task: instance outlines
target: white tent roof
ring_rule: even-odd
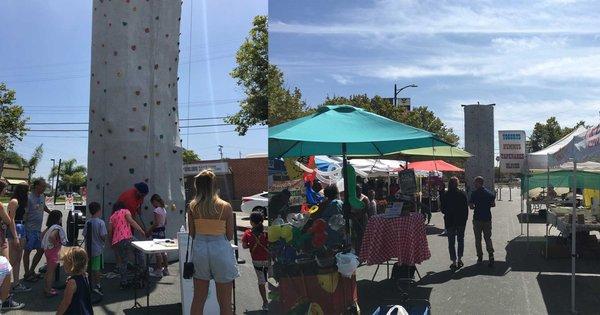
[[[580,127],[553,144],[542,150],[528,154],[528,161],[527,161],[529,169],[547,169],[548,166],[553,167],[562,164],[567,161],[571,154],[570,153],[574,140],[575,136],[585,132],[586,128],[582,126]]]

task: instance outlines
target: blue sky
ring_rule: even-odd
[[[305,1],[279,0],[270,2],[270,61],[281,68],[289,87],[299,86],[309,106],[319,105],[328,96],[358,94],[393,96],[394,82],[400,86],[417,83],[418,88],[407,88],[398,97],[411,97],[413,106],[428,105],[463,139],[464,122],[461,104],[495,103],[495,129],[524,129],[529,136],[535,123],[554,115],[562,125],[572,125],[580,120],[596,125],[600,120],[600,21],[597,17],[600,5],[597,1],[559,0],[533,1],[431,1],[393,0]]]
[[[88,122],[92,1],[70,0],[7,0],[0,2],[1,17],[0,22],[0,81],[6,82],[9,88],[16,90],[18,104],[23,106],[31,122]],[[247,35],[255,15],[267,14],[267,0],[221,0],[217,1],[199,0],[194,1],[192,13],[189,0],[183,3],[181,23],[179,78],[180,118],[214,117],[225,116],[237,112],[239,106],[237,102],[243,97],[243,91],[228,74],[235,66],[235,53]],[[221,143],[225,157],[237,158],[241,150],[242,155],[267,152],[267,130],[260,126],[243,137],[231,132],[215,132],[234,130],[232,126],[190,129],[189,145],[203,160],[219,158],[217,147]],[[27,158],[38,144],[43,143],[45,150],[44,159],[38,169],[37,175],[47,177],[52,163],[50,159],[77,159],[80,164],[87,164],[87,143],[86,132],[32,132],[24,140],[15,146],[15,150]],[[191,53],[191,67],[190,111],[188,116],[188,64],[190,60],[190,13],[194,14]],[[30,125],[30,129],[87,129],[85,125],[46,126]],[[220,123],[216,121],[195,121],[193,125]],[[182,130],[183,146],[188,146],[186,131]]]

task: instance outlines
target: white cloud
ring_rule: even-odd
[[[332,74],[331,77],[337,82],[342,85],[347,85],[353,83],[351,77],[349,76],[337,74]]]
[[[507,3],[495,1],[470,2],[470,1],[448,3],[444,1],[404,1],[378,0],[370,7],[362,6],[356,9],[348,9],[333,15],[333,23],[325,24],[288,23],[280,20],[270,21],[270,31],[280,33],[315,34],[327,35],[336,34],[359,35],[390,34],[408,33],[417,34],[580,34],[597,34],[600,29],[600,20],[595,17],[596,8],[594,3],[572,3],[566,8],[564,4],[569,0],[555,1],[532,1]]]

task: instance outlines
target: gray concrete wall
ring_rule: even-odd
[[[124,1],[94,0],[93,6],[90,113],[88,160],[89,173],[88,180],[88,201],[97,201],[103,204],[104,218],[108,219],[112,206],[119,194],[137,182],[146,182],[150,189],[150,194],[159,193],[168,204],[167,237],[173,238],[185,220],[182,165],[182,149],[180,145],[177,91],[177,79],[181,1],[138,0]],[[152,219],[152,208],[148,196],[142,208],[144,222],[148,225]],[[112,251],[107,251],[107,255],[112,256]]]
[[[465,165],[465,177],[469,190],[472,186],[473,180],[476,176],[482,176],[485,180],[485,187],[493,191],[494,187],[494,105],[467,105],[463,106],[464,110],[465,133],[464,137],[465,141],[465,149],[475,156],[468,159]]]

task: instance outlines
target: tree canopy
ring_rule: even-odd
[[[236,130],[240,135],[244,135],[251,126],[258,124],[266,124],[268,117],[268,97],[267,92],[269,63],[268,58],[268,43],[267,20],[267,16],[256,16],[253,22],[253,26],[249,33],[249,35],[239,49],[236,55],[237,66],[230,74],[237,82],[238,86],[243,86],[246,97],[240,103],[240,110],[235,114],[227,118],[226,122],[236,125]]]
[[[301,91],[297,88],[292,89],[286,88],[283,75],[276,65],[269,64],[268,55],[268,18],[264,16],[256,16],[249,36],[239,49],[236,56],[237,66],[231,73],[232,77],[236,79],[239,86],[244,86],[246,98],[241,101],[239,112],[227,118],[226,122],[236,125],[236,131],[243,136],[252,125],[267,125],[272,126],[301,117],[307,113],[308,108],[302,100]]]
[[[184,164],[185,163],[190,163],[201,160],[200,159],[200,158],[194,151],[189,149],[185,149],[182,154]]]
[[[62,162],[60,166],[60,170],[59,187],[65,191],[68,192],[77,190],[80,187],[86,184],[87,178],[87,168],[82,165],[77,165],[77,159],[70,159]],[[49,176],[51,178],[55,177],[58,173],[58,165],[54,165]]]
[[[548,118],[545,123],[541,122],[537,122],[534,127],[534,129],[529,139],[529,146],[533,152],[541,150],[554,143],[573,131],[580,126],[584,126],[586,122],[582,121],[578,122],[574,127],[561,127],[556,119],[553,115],[552,117]]]
[[[0,175],[2,174],[4,161],[7,152],[13,148],[14,142],[22,140],[25,135],[27,130],[26,123],[28,119],[24,117],[24,111],[22,107],[14,103],[16,99],[15,95],[15,91],[7,88],[5,83],[0,83]]]

